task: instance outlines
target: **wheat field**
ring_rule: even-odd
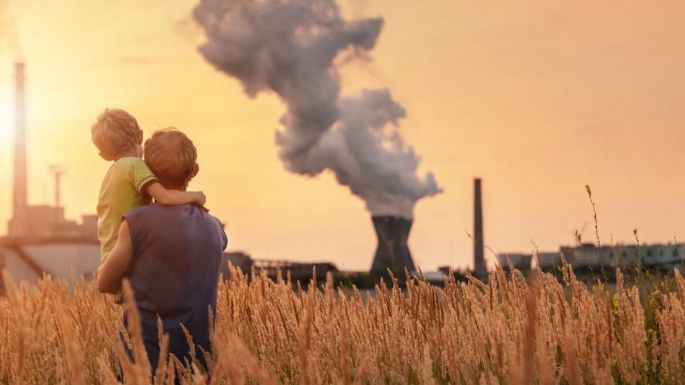
[[[589,289],[566,267],[563,284],[553,275],[538,272],[527,279],[520,273],[493,272],[487,284],[473,279],[466,283],[448,280],[443,289],[418,280],[410,280],[405,291],[391,284],[379,284],[373,296],[363,296],[356,290],[334,289],[330,278],[322,290],[298,290],[280,278],[276,283],[259,274],[246,275],[231,269],[231,279],[220,284],[213,340],[214,350],[209,357],[209,372],[203,372],[196,363],[183,363],[174,358],[162,362],[152,377],[146,359],[130,362],[116,336],[121,329],[121,307],[94,289],[92,283],[82,283],[73,289],[46,276],[38,286],[16,285],[5,275],[6,297],[0,299],[0,383],[9,384],[173,384],[321,384],[680,384],[685,376],[685,280],[677,272],[669,285],[659,284],[641,297],[637,286],[625,284],[619,271],[615,289],[598,284]],[[130,290],[126,290],[126,305],[132,313],[130,346],[136,355],[144,352]]]

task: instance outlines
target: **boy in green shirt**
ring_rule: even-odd
[[[119,229],[124,214],[137,207],[150,203],[151,199],[162,205],[180,205],[193,203],[203,207],[206,196],[201,192],[191,192],[167,189],[161,185],[142,159],[142,149],[143,133],[134,117],[122,109],[106,109],[98,118],[91,128],[92,139],[102,158],[113,163],[106,174],[101,186],[97,208],[98,222],[97,236],[101,246],[101,261],[105,260],[116,243]]]

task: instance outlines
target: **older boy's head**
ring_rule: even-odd
[[[98,116],[97,121],[91,126],[92,140],[99,150],[102,157],[107,160],[115,160],[123,156],[129,155],[140,156],[140,147],[143,137],[142,130],[140,129],[136,120],[132,115],[125,111],[120,109],[108,109]]]
[[[145,142],[144,149],[144,158],[148,166],[163,186],[169,189],[185,190],[189,182],[198,172],[199,168],[196,162],[197,158],[197,151],[192,141],[183,133],[173,128],[168,128],[156,132]]]

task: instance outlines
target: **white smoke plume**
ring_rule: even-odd
[[[351,95],[342,95],[335,59],[338,54],[351,52],[361,58],[374,47],[383,25],[383,18],[371,18],[349,21],[343,19],[334,0],[201,0],[194,10],[194,18],[204,30],[208,40],[199,48],[202,55],[219,70],[238,79],[251,98],[263,91],[273,91],[287,104],[287,111],[281,118],[283,129],[275,133],[279,154],[287,169],[293,172],[313,176],[327,169],[332,170],[338,181],[364,200],[369,211],[374,215],[390,215],[412,218],[415,202],[424,197],[434,195],[441,191],[432,173],[419,178],[417,171],[420,160],[412,148],[404,143],[397,128],[398,121],[405,116],[405,111],[386,89],[365,90]]]

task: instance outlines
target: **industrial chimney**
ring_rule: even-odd
[[[25,236],[30,234],[29,228],[27,208],[27,177],[26,144],[25,101],[25,87],[24,62],[16,62],[15,67],[15,122],[14,145],[14,162],[12,218],[9,223],[9,236]]]
[[[371,269],[372,272],[379,273],[385,273],[388,269],[397,274],[403,274],[405,269],[411,272],[415,272],[415,266],[409,249],[407,243],[408,235],[412,225],[412,220],[394,216],[372,216],[372,221],[377,235],[378,243]]]
[[[483,217],[482,212],[481,179],[477,177],[474,181],[474,275],[478,278],[483,279],[487,277],[487,272],[484,255]]]

